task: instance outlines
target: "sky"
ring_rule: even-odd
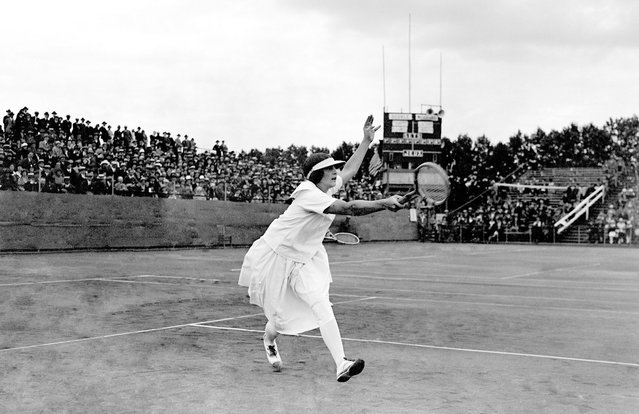
[[[385,112],[420,112],[440,103],[445,112],[441,134],[453,140],[463,133],[474,139],[485,135],[492,143],[505,142],[518,131],[530,135],[538,129],[558,131],[571,124],[603,126],[607,120],[636,115],[639,93],[639,2],[628,0],[488,0],[484,1],[442,0],[114,0],[98,2],[75,0],[20,0],[2,4],[0,79],[0,104],[16,112],[26,105],[31,113],[48,111],[118,126],[192,136],[201,150],[209,149],[221,139],[234,151],[296,146],[337,148],[341,142],[359,142],[366,117],[371,113],[379,126]]]

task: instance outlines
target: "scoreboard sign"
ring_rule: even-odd
[[[441,132],[442,120],[439,115],[430,111],[426,113],[408,113],[384,112],[383,139],[380,143],[383,161],[386,167],[381,181],[385,188],[384,192],[404,191],[412,186],[414,179],[413,169],[418,165],[427,161],[437,162],[441,151]]]
[[[424,155],[422,150],[403,150],[402,153],[403,157],[417,157],[421,158]]]
[[[384,127],[382,153],[385,161],[390,168],[413,168],[417,162],[435,161],[441,152],[441,130],[442,120],[440,116],[435,113],[406,113],[384,112]]]
[[[421,149],[429,151],[438,150],[441,143],[441,119],[437,114],[421,113],[384,113],[384,130],[383,137],[385,146],[394,144],[407,145],[418,145]]]

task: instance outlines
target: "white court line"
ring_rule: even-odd
[[[224,322],[225,321],[241,319],[259,316],[263,316],[263,312],[257,314],[253,314],[236,317],[219,319],[194,323],[189,323],[164,327],[118,333],[92,337],[61,341],[17,347],[0,349],[0,353],[4,352],[24,350],[50,346],[70,344],[111,338],[138,334],[168,330],[193,326],[200,326],[199,324]]]
[[[134,331],[113,334],[84,338],[63,341],[59,341],[42,344],[38,344],[11,348],[0,349],[0,352],[23,350],[50,346],[70,344],[111,338],[123,336],[154,332],[187,327],[194,327],[205,326],[201,324],[217,323],[222,322],[250,318],[265,315],[261,312],[259,313],[251,314],[235,317],[231,317],[207,321],[168,326],[168,327],[153,328],[149,329]],[[375,297],[365,297],[356,299],[334,303],[334,305],[338,305],[343,304],[367,300],[375,299]]]
[[[184,276],[174,276],[154,275],[133,275],[129,276],[122,276],[114,277],[114,279],[133,278],[157,278],[178,279],[182,279],[200,281],[220,281],[219,279],[215,279],[199,278]]]
[[[236,317],[232,317],[207,321],[169,326],[100,336],[32,345],[10,348],[0,349],[0,353],[12,351],[18,351],[50,346],[70,344],[117,337],[188,327],[197,327],[211,329],[247,332],[263,333],[263,330],[257,330],[229,327],[218,327],[205,324],[208,324],[254,317],[263,315],[263,313],[257,313]],[[419,344],[415,344],[390,341],[373,340],[342,337],[344,341],[380,344],[385,345],[392,345],[419,348],[456,351],[461,352],[480,353],[498,355],[527,357],[590,363],[625,366],[638,368],[639,364],[613,361],[588,359],[557,356],[533,354],[463,348]],[[301,334],[296,336],[316,339],[322,336]],[[373,299],[374,297],[360,299],[362,300]],[[344,303],[353,301],[341,302]]]
[[[374,296],[370,296],[368,297],[361,297],[357,299],[354,299],[346,301],[337,302],[333,303],[333,305],[337,305],[351,303],[355,302],[371,300],[376,299],[378,298]]]
[[[29,282],[25,282],[6,284],[0,284],[0,287],[10,287],[30,285],[50,284],[82,282],[91,281],[107,282],[118,283],[141,284],[165,285],[176,286],[191,287],[194,285],[188,285],[176,283],[161,282],[143,281],[124,280],[116,279],[94,278],[89,279],[60,280],[49,281]],[[207,285],[196,285],[199,287],[205,286]]]
[[[568,357],[547,355],[485,350],[468,348],[464,348],[419,344],[408,343],[400,342],[341,337],[345,341],[379,344],[384,345],[391,345],[407,347],[452,351],[487,354],[506,356],[515,356],[531,358],[537,358],[577,362],[582,362],[609,365],[615,365],[629,367],[639,368],[639,363],[634,363],[602,360]],[[213,326],[197,324],[196,326],[211,329],[261,333],[265,331],[238,328]],[[299,334],[294,336],[317,339],[323,337],[316,335]]]
[[[342,261],[334,261],[330,262],[330,265],[353,264],[367,263],[385,261],[391,262],[392,261],[401,261],[408,260],[423,259],[427,258],[436,257],[436,255],[428,255],[426,256],[417,256],[405,257],[391,258],[369,259],[364,260]]]
[[[629,302],[625,302],[617,300],[603,300],[589,299],[569,298],[538,296],[510,295],[496,294],[470,293],[439,291],[417,290],[413,289],[381,289],[382,291],[389,292],[407,292],[434,295],[464,296],[477,297],[499,298],[518,299],[527,299],[540,300],[564,302],[572,302],[595,303],[608,304],[612,303],[617,304],[621,303],[636,304],[636,300]],[[340,287],[342,288],[349,289],[349,287]],[[361,288],[351,288],[354,289],[363,289]]]
[[[502,277],[500,278],[504,280],[508,279],[512,279],[541,274],[560,271],[573,270],[587,268],[600,266],[600,263],[595,263],[593,264],[588,264],[563,268],[547,269],[537,271],[523,274]]]
[[[425,302],[434,303],[457,304],[500,307],[511,308],[518,308],[540,310],[551,310],[572,311],[592,313],[605,313],[622,314],[639,315],[639,312],[601,309],[583,308],[543,306],[533,305],[511,304],[506,304],[491,302],[477,302],[465,301],[445,300],[416,298],[408,298],[384,296],[375,296],[376,299],[395,301],[402,301]],[[352,289],[361,289],[363,290],[368,288],[349,288]],[[391,289],[382,289],[385,290],[393,290]]]
[[[77,282],[98,281],[107,280],[109,279],[97,278],[84,278],[80,279],[68,279],[48,281],[21,282],[14,283],[0,284],[0,287],[20,286],[31,285],[45,284],[68,283]]]
[[[389,275],[400,277],[409,277],[414,276],[417,272],[408,272],[404,273],[384,271],[378,272],[371,269],[364,269],[360,270],[354,269],[349,269],[347,273],[342,273],[340,269],[332,271],[333,276],[358,277],[360,278],[373,277],[377,275],[384,276],[390,280]],[[492,282],[500,279],[496,277],[484,276],[475,276],[468,273],[464,274],[446,274],[422,273],[423,276],[430,277],[436,277],[441,279],[428,279],[420,278],[421,281],[428,282],[461,283],[454,280],[456,279],[463,279],[482,280]],[[578,282],[581,284],[594,284],[601,285],[605,283],[601,281],[585,280],[563,279],[552,279],[552,282],[561,283],[573,283]],[[526,282],[537,282],[548,283],[549,279],[526,278]],[[636,287],[638,283],[621,283],[615,282],[614,286],[625,286]],[[545,285],[518,285],[502,285],[505,286],[527,286],[548,287]],[[635,277],[636,272],[625,271]],[[524,276],[530,275],[526,273]]]
[[[563,290],[579,290],[615,292],[621,292],[625,293],[634,292],[639,292],[639,289],[616,288],[612,288],[596,286],[562,286],[541,284],[537,285],[529,284],[513,284],[497,283],[501,279],[489,278],[478,278],[469,277],[472,279],[484,280],[489,283],[481,283],[473,281],[437,279],[411,278],[401,278],[377,276],[370,276],[351,274],[334,273],[333,278],[353,278],[388,281],[390,282],[397,281],[410,281],[427,283],[431,283],[469,285],[475,285],[487,287],[502,287],[525,288],[550,289]],[[573,281],[568,280],[559,282],[572,283],[597,283],[601,284],[601,282]],[[542,279],[528,279],[527,281],[533,280],[543,282],[548,282],[548,280]],[[631,286],[636,286],[636,284],[632,284]],[[551,281],[557,282],[555,279]]]

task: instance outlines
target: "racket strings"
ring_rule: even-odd
[[[420,194],[426,198],[429,198],[436,202],[444,201],[448,197],[449,189],[449,184],[447,178],[432,168],[422,168],[417,175],[416,183]]]
[[[355,235],[350,233],[336,233],[334,236],[337,241],[342,243],[349,244],[356,244],[359,242],[359,238]]]

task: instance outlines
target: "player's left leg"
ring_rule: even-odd
[[[345,358],[345,356],[341,334],[330,303],[328,300],[316,303],[311,307],[318,320],[321,335],[334,360],[336,367],[336,373],[337,381],[342,382],[346,382],[352,377],[362,372],[365,364],[363,360],[359,359],[354,360]]]

